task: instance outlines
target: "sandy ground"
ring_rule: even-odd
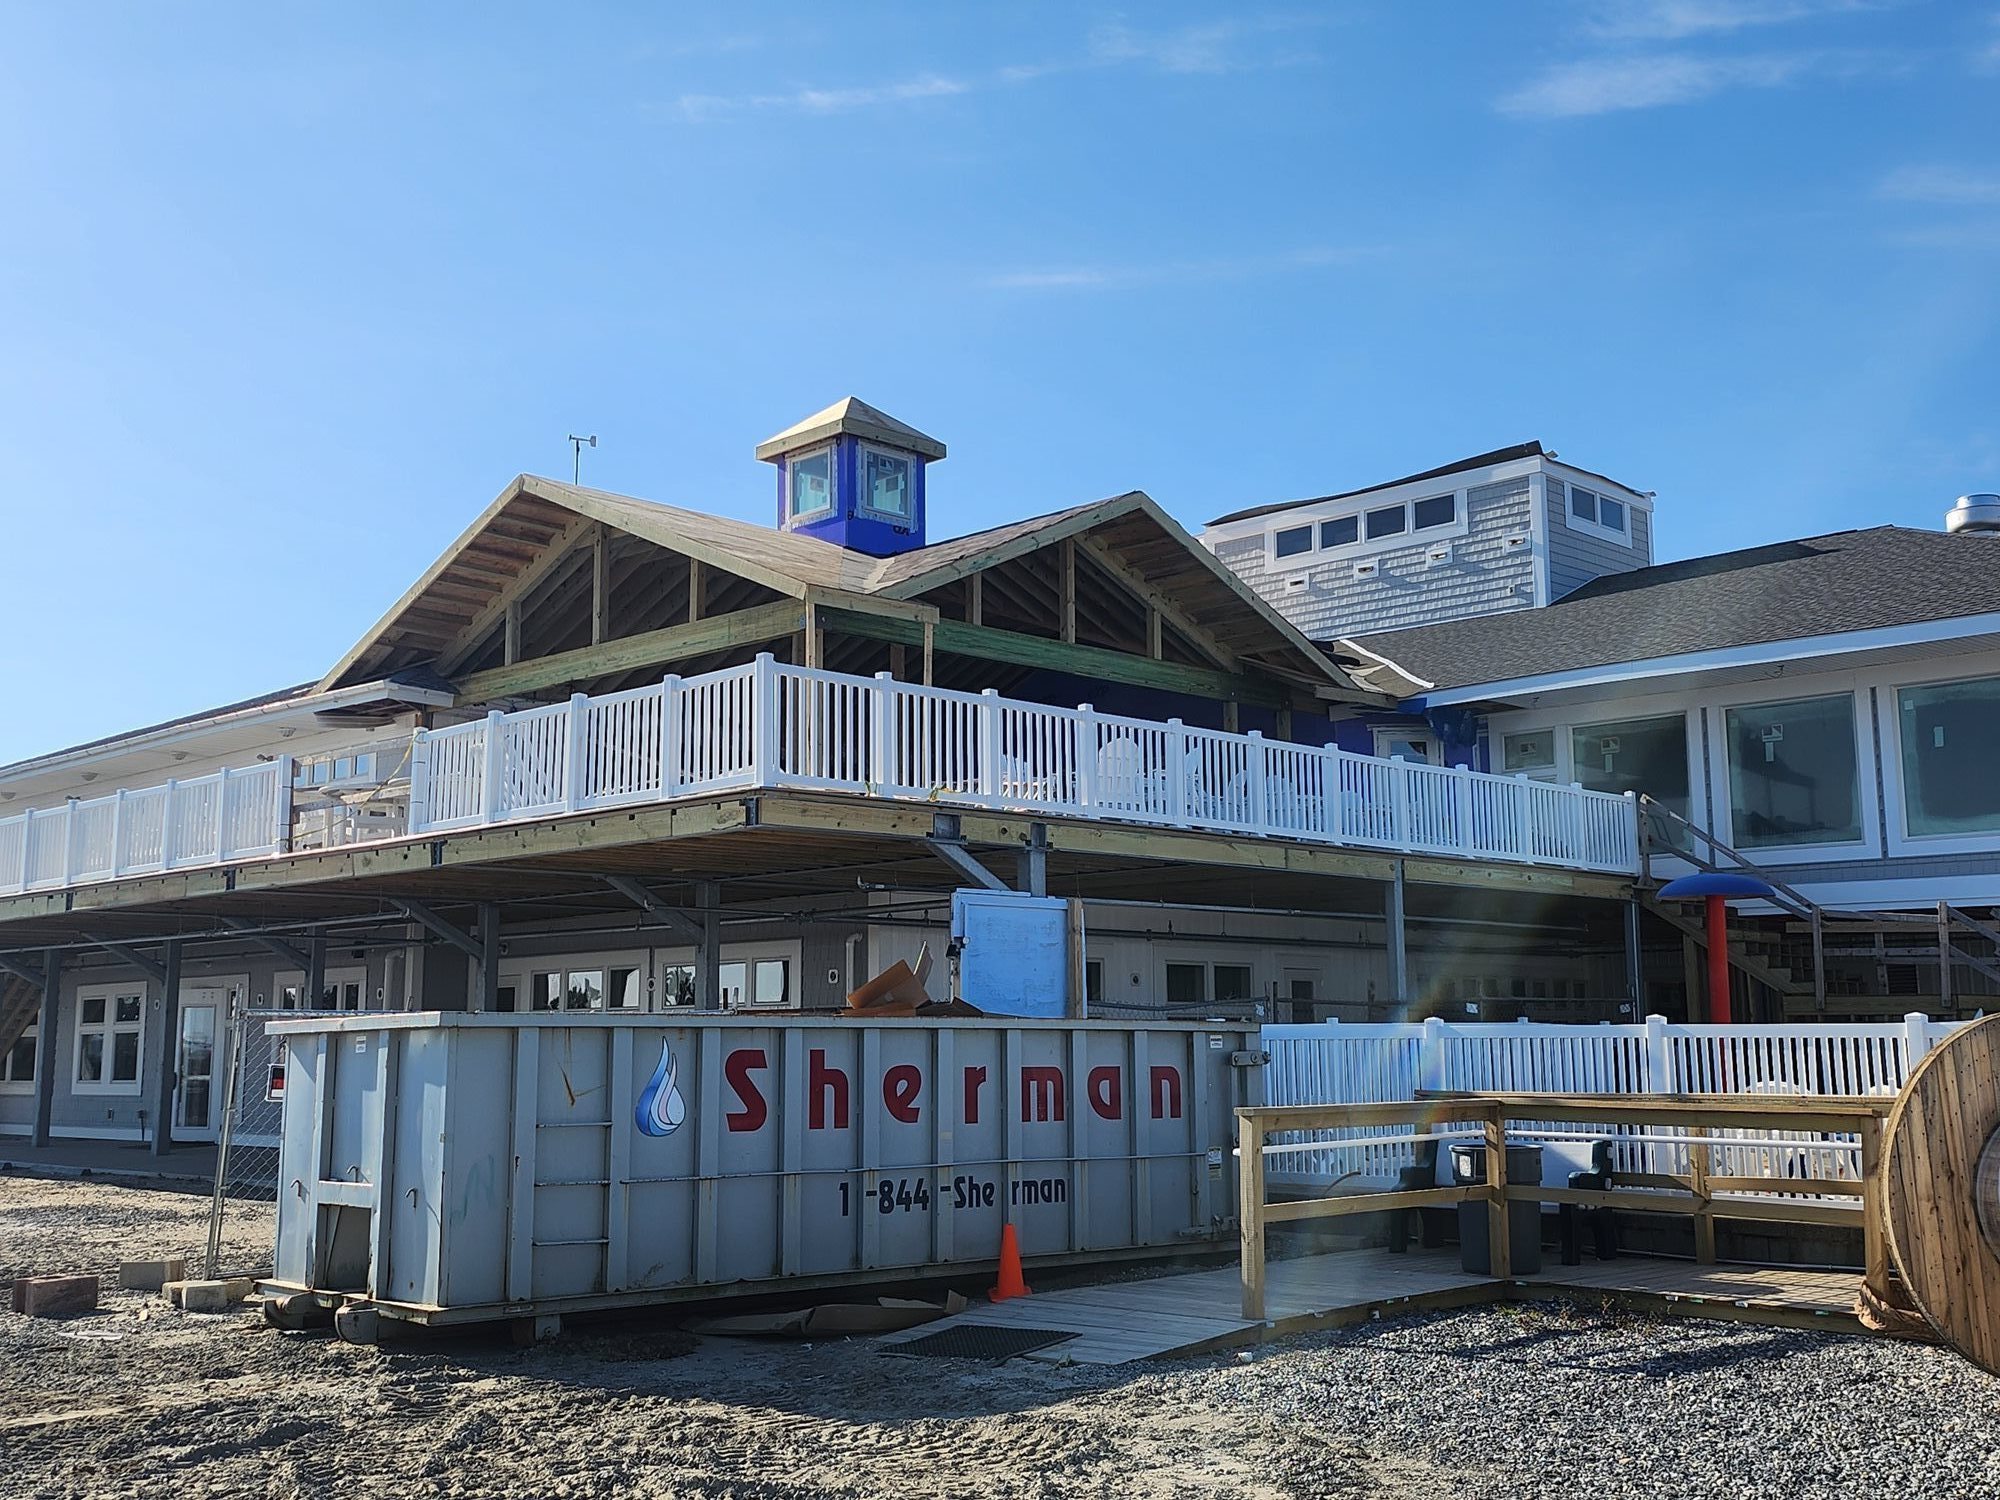
[[[407,1337],[370,1348],[267,1329],[255,1312],[192,1316],[108,1284],[100,1314],[59,1323],[0,1314],[0,1495],[348,1496],[946,1497],[1399,1497],[1606,1495],[1842,1496],[1878,1493],[1861,1475],[1893,1476],[1902,1495],[1992,1495],[2000,1483],[2000,1407],[1993,1384],[1944,1351],[1709,1324],[1658,1324],[1520,1307],[1419,1319],[1285,1341],[1258,1351],[1104,1370],[897,1357],[859,1339],[800,1346],[692,1337],[664,1319],[629,1316],[524,1350],[497,1334]],[[25,1272],[114,1268],[119,1258],[197,1248],[204,1239],[204,1198],[99,1184],[0,1177],[0,1280]],[[233,1215],[231,1256],[257,1259],[268,1209]],[[1690,1468],[1688,1454],[1710,1452],[1718,1422],[1749,1447]],[[1853,1424],[1855,1389],[1867,1390],[1874,1429]]]

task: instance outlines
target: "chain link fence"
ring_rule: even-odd
[[[205,1274],[211,1278],[222,1275],[267,1276],[274,1270],[275,1218],[282,1126],[285,1043],[267,1032],[268,1022],[299,1017],[309,1012],[238,1009],[230,1017],[227,1071],[218,1140],[217,1165],[209,1216]]]

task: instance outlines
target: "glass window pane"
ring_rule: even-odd
[[[8,1056],[5,1076],[8,1081],[25,1082],[33,1079],[35,1071],[36,1037],[30,1034],[17,1039]]]
[[[1579,726],[1572,730],[1573,772],[1575,780],[1590,789],[1623,793],[1629,791],[1648,795],[1685,819],[1689,811],[1689,772],[1684,715],[1679,715]]]
[[[140,1018],[142,1001],[140,997],[127,995],[115,997],[115,1020],[120,1023],[137,1023]]]
[[[908,460],[894,455],[869,451],[864,454],[864,495],[867,508],[881,514],[900,519],[907,518],[911,512],[910,490],[911,466]]]
[[[1597,518],[1597,497],[1593,492],[1573,486],[1570,490],[1570,511],[1572,515],[1594,522]]]
[[[781,1005],[787,1002],[788,961],[780,959],[763,959],[755,962],[755,1002],[761,1005]]]
[[[643,995],[641,987],[640,972],[636,967],[614,967],[609,972],[607,990],[607,1005],[621,1008],[637,1008],[643,1004]]]
[[[1805,844],[1857,842],[1861,839],[1852,694],[1728,709],[1725,717],[1731,801],[1732,843],[1743,849]]]
[[[553,973],[537,973],[531,976],[530,986],[531,1008],[537,1011],[552,1011],[561,1009],[564,993],[563,975]]]
[[[81,1002],[81,1020],[83,1025],[101,1025],[104,1021],[106,1013],[106,999],[101,996],[85,996]]]
[[[1368,512],[1366,518],[1366,535],[1371,539],[1403,533],[1407,527],[1407,511],[1404,506],[1398,505]]]
[[[790,510],[794,517],[805,516],[831,507],[832,454],[831,449],[787,460],[790,483]]]
[[[1322,522],[1320,529],[1320,547],[1327,548],[1352,544],[1359,539],[1359,516],[1345,516]]]
[[[1600,496],[1598,502],[1598,520],[1601,525],[1616,531],[1623,531],[1625,527],[1625,513],[1623,503],[1606,496]]]
[[[2000,831],[2000,776],[1994,775],[1994,745],[2000,745],[2000,677],[1975,681],[1899,689],[1898,695],[1904,793],[1908,834],[1914,836]]]
[[[1089,960],[1085,967],[1085,997],[1087,1006],[1100,1006],[1104,999],[1104,962],[1100,960]]]
[[[1189,1005],[1206,1003],[1206,972],[1203,964],[1167,963],[1166,968],[1167,1003],[1178,1005]]]
[[[568,973],[564,1007],[569,1010],[591,1010],[602,1009],[604,1002],[604,976],[601,970],[586,971],[572,971]]]
[[[723,1007],[728,1008],[740,1007],[744,1002],[745,996],[746,966],[739,961],[720,964],[718,972],[718,986]]]
[[[1214,1000],[1221,1001],[1244,1000],[1252,997],[1251,967],[1247,965],[1217,964],[1214,968]]]
[[[1312,530],[1309,526],[1292,528],[1277,532],[1274,539],[1275,556],[1282,558],[1298,555],[1310,551],[1312,544]]]
[[[1451,524],[1456,518],[1456,494],[1428,498],[1416,501],[1413,506],[1413,519],[1416,530]]]
[[[138,1073],[139,1038],[136,1032],[114,1032],[113,1047],[112,1080],[120,1083],[137,1081]]]
[[[663,1003],[670,1006],[690,1006],[694,1004],[694,992],[695,976],[693,966],[677,965],[664,969],[661,976]]]
[[[81,1033],[78,1060],[77,1081],[81,1083],[95,1083],[103,1081],[103,1065],[104,1039],[102,1033]]]
[[[1555,734],[1554,728],[1527,732],[1510,733],[1503,736],[1503,769],[1509,773],[1553,769],[1555,762],[1554,746]]]

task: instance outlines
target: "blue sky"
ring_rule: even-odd
[[[2000,7],[1910,0],[1654,0],[1424,7],[1386,3],[1312,7],[879,6],[13,6],[0,15],[0,443],[8,468],[0,574],[0,762],[319,675],[517,471],[568,474],[568,431],[599,433],[586,481],[624,492],[762,520],[775,506],[755,442],[850,391],[942,438],[952,455],[932,476],[933,533],[968,530],[1140,486],[1190,524],[1247,504],[1349,488],[1533,436],[1580,464],[1656,492],[1662,558],[1883,521],[1933,527],[1960,491],[1999,487]]]

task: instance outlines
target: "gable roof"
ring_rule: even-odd
[[[1345,639],[1339,644],[1393,663],[1418,688],[1441,692],[1713,651],[1770,645],[2000,612],[2000,540],[1886,526],[1783,542],[1600,577],[1549,606]]]
[[[516,478],[321,681],[323,687],[435,656],[505,596],[510,583],[538,557],[563,546],[580,522],[601,523],[797,599],[819,589],[908,601],[951,580],[1068,538],[1093,533],[1143,559],[1150,580],[1230,649],[1316,684],[1361,692],[1350,677],[1142,492],[1135,491],[880,558],[811,536],[524,474]]]

